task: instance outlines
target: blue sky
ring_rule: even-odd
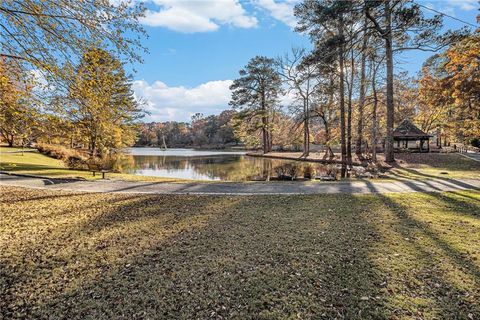
[[[230,96],[228,88],[232,80],[238,76],[238,72],[255,54],[275,57],[288,52],[292,46],[310,48],[308,37],[293,32],[292,28],[295,24],[292,9],[297,0],[254,0],[248,1],[226,0],[147,0],[148,12],[142,22],[149,36],[143,43],[149,50],[149,54],[144,55],[144,64],[135,65],[134,88],[136,95],[143,98],[147,103],[147,110],[151,113],[143,121],[188,121],[193,113],[200,112],[206,115],[217,114],[228,107]],[[436,1],[418,1],[427,6],[475,24],[479,6],[477,0],[450,0]],[[407,71],[413,74],[419,70],[422,64],[432,53],[413,51],[397,56],[396,71]],[[464,25],[448,17],[444,21],[447,28],[459,28]]]

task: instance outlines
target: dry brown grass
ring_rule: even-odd
[[[381,195],[241,196],[236,197],[97,194],[79,194],[0,187],[0,318],[130,319],[143,318],[169,319],[222,318],[235,319],[332,318],[365,319],[479,319],[480,313],[480,192]]]

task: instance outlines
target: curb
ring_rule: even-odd
[[[47,180],[56,181],[73,181],[71,182],[80,181],[87,181],[86,179],[80,178],[55,178],[43,176],[35,175],[28,174],[14,173],[7,171],[0,171],[0,174],[5,174],[5,175],[22,177],[31,178],[43,179]]]

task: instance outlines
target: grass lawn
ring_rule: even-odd
[[[271,196],[247,196],[239,197],[96,194],[68,193],[2,187],[0,194],[0,318],[133,319],[137,318],[174,319],[323,319],[480,319],[480,192],[435,193],[429,194]]]
[[[454,153],[449,154],[445,153],[400,153],[395,155],[397,162],[397,167],[390,174],[395,177],[419,179],[430,178],[480,178],[480,162],[475,161]]]
[[[71,170],[60,160],[55,159],[36,152],[15,153],[10,152],[21,150],[17,148],[0,147],[0,171],[8,171],[14,173],[29,174],[55,178],[81,178],[90,180],[101,179],[101,174],[98,174],[94,177],[90,171]],[[107,173],[106,178],[139,181],[163,181],[168,182],[181,181],[181,179],[142,176],[130,174],[114,173]]]

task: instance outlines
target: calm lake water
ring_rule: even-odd
[[[265,180],[275,175],[275,168],[284,164],[293,162],[289,161],[252,157],[245,155],[246,151],[229,151],[207,150],[181,149],[172,149],[162,150],[158,148],[131,148],[127,150],[132,155],[130,163],[124,171],[138,175],[188,179],[201,180],[237,181]],[[305,164],[296,162],[294,163],[300,167],[305,166]]]

